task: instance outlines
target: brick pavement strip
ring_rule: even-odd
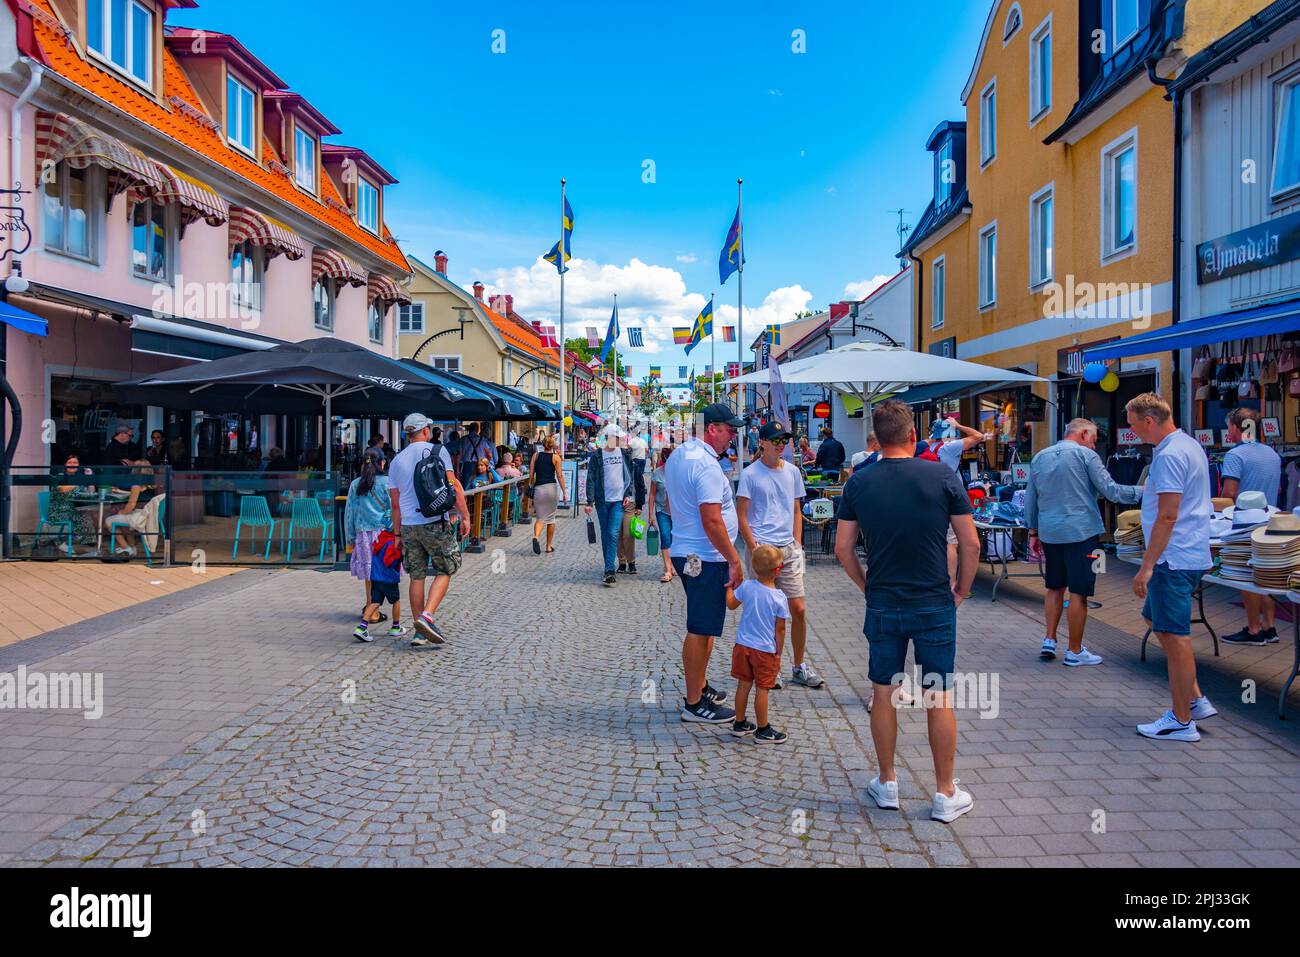
[[[876,769],[870,741],[861,598],[832,561],[809,565],[810,659],[829,683],[822,691],[792,687],[772,695],[772,720],[791,734],[785,746],[766,748],[678,718],[682,597],[678,583],[659,585],[653,559],[611,591],[596,583],[597,557],[580,522],[562,521],[556,554],[534,557],[526,537],[494,540],[485,555],[469,556],[440,618],[451,644],[419,650],[381,637],[369,646],[351,640],[359,588],[344,574],[295,570],[196,589],[165,618],[116,629],[101,641],[43,645],[41,638],[5,649],[33,669],[104,671],[106,706],[100,721],[53,710],[12,712],[0,727],[0,834],[0,862],[30,865],[408,866],[412,864],[559,866],[1110,866],[1275,865],[1300,860],[1300,762],[1292,738],[1268,724],[1267,709],[1231,708],[1205,728],[1200,746],[1159,745],[1136,736],[1132,726],[1165,706],[1163,669],[1137,663],[1134,636],[1095,621],[1088,644],[1109,656],[1105,667],[1073,670],[1037,662],[1041,626],[1030,604],[974,598],[960,609],[959,669],[998,680],[997,716],[961,711],[958,775],[977,800],[973,812],[950,826],[928,820],[932,776],[922,711],[900,713],[900,812],[877,810],[862,790]],[[730,690],[728,637],[716,649],[710,679]]]

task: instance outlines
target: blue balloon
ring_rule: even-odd
[[[1109,371],[1108,367],[1103,363],[1096,362],[1087,364],[1083,370],[1083,377],[1086,382],[1093,383],[1098,383],[1106,376]]]

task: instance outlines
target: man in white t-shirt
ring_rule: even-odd
[[[799,470],[783,459],[783,450],[793,435],[783,423],[769,421],[759,432],[759,457],[741,473],[736,494],[736,505],[740,535],[745,542],[752,568],[752,557],[757,546],[767,544],[780,550],[782,567],[776,578],[776,585],[787,598],[790,612],[793,659],[792,681],[813,688],[821,687],[824,682],[804,661],[807,632],[804,578],[804,554],[801,546],[802,516],[800,503],[807,493]],[[782,687],[778,673],[776,688]]]
[[[457,519],[468,528],[469,514],[463,489],[456,478],[452,459],[445,446],[430,443],[432,421],[420,413],[413,413],[404,420],[403,429],[408,445],[392,459],[389,470],[392,529],[409,578],[409,599],[417,633],[410,643],[415,646],[444,643],[447,637],[433,621],[433,614],[447,593],[451,577],[460,569],[461,553],[455,527]],[[421,460],[433,454],[438,456],[448,483],[455,491],[455,513],[430,517],[421,514],[415,486],[415,471]],[[426,595],[425,580],[430,564],[434,572],[433,582]]]
[[[716,403],[703,410],[703,436],[690,438],[674,451],[664,467],[666,488],[673,511],[672,562],[685,591],[687,603],[686,633],[683,644],[685,690],[682,721],[721,724],[734,720],[734,711],[721,705],[727,696],[708,685],[706,674],[715,638],[722,635],[726,612],[726,589],[740,585],[744,578],[739,554],[733,544],[739,529],[731,486],[717,460],[745,423],[725,403]]]

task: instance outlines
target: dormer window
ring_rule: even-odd
[[[249,154],[255,154],[255,118],[256,96],[253,90],[228,73],[226,88],[226,135],[229,143]]]
[[[373,233],[378,234],[379,213],[378,209],[379,195],[378,188],[366,179],[359,177],[357,185],[357,218],[360,225]]]
[[[1003,42],[1005,46],[1015,35],[1019,30],[1022,24],[1022,16],[1020,8],[1018,4],[1013,5],[1005,20]]]
[[[154,11],[148,6],[134,0],[86,0],[86,42],[89,49],[118,69],[145,86],[152,86],[152,64]]]
[[[1139,0],[1110,0],[1111,5],[1112,45],[1110,53],[1116,52],[1137,34],[1140,24]]]
[[[298,185],[312,193],[316,193],[316,140],[310,133],[295,125],[294,130],[294,173],[295,181]]]
[[[936,187],[935,192],[937,209],[945,207],[951,198],[956,176],[955,164],[953,160],[953,145],[951,137],[945,141],[936,154]]]

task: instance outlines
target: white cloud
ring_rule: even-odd
[[[699,261],[694,253],[687,253],[685,254],[680,254],[676,256],[676,261],[685,264],[690,264]]]
[[[886,275],[876,275],[870,279],[847,283],[844,289],[844,299],[849,300],[860,300],[865,298],[886,282],[893,277]]]
[[[760,305],[745,304],[743,334],[737,336],[748,345],[762,328],[773,323],[781,324],[792,321],[796,314],[806,309],[813,296],[797,284],[770,291]],[[724,325],[737,325],[738,310],[735,305],[717,303],[715,308],[719,321]]]

